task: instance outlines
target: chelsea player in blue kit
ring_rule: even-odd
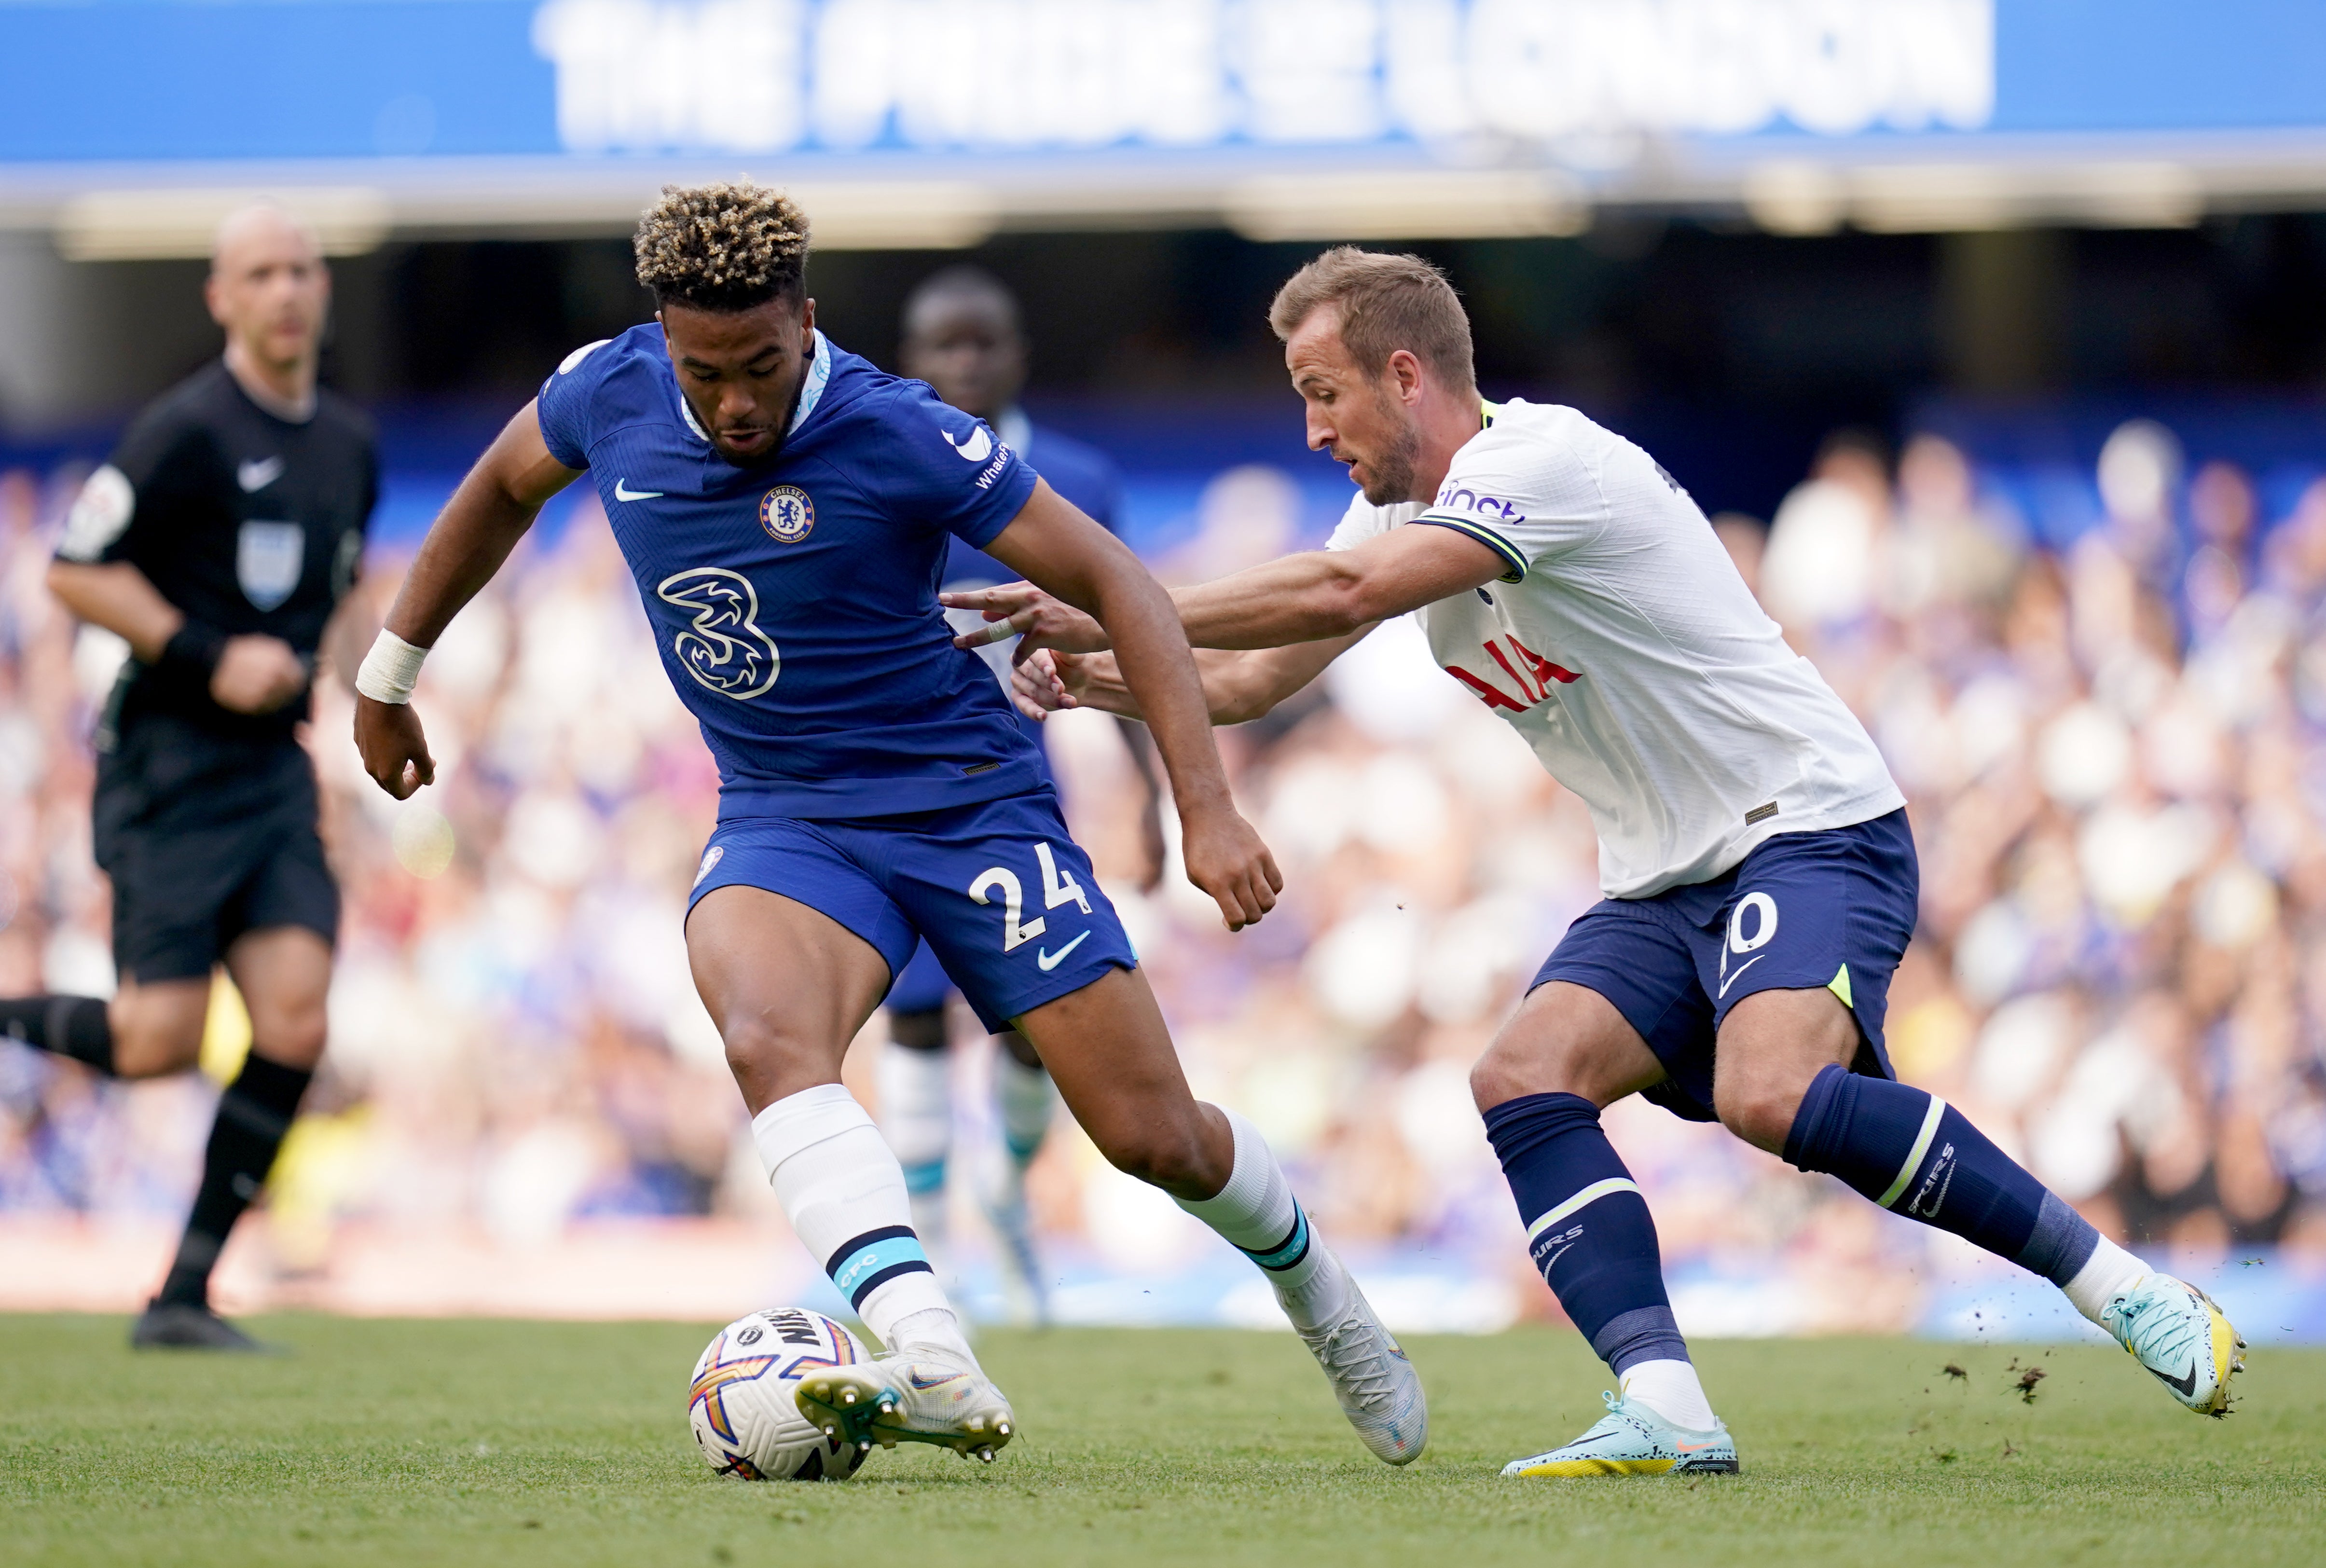
[[[1194,1099],[1130,944],[1045,784],[1037,753],[982,660],[955,647],[935,595],[949,541],[976,545],[1105,626],[1171,776],[1187,873],[1238,930],[1271,908],[1280,881],[1266,849],[1231,804],[1192,659],[1168,598],[1126,548],[1054,494],[989,427],[839,348],[817,330],[805,281],[808,225],[787,199],[749,183],[666,189],[636,235],[638,278],[657,297],[657,321],[573,352],[478,461],[429,533],[359,673],[355,733],[368,775],[398,799],[433,780],[434,765],[410,698],[428,646],[500,566],[549,497],[587,471],[634,576],[669,679],[696,717],[721,771],[721,812],[696,879],[685,929],[692,970],[753,1120],[754,1140],[791,1224],[888,1353],[805,1380],[801,1409],[838,1441],[932,1443],[991,1460],[1015,1425],[1008,1401],[981,1369],[914,1231],[900,1164],[839,1078],[844,1052],[924,936],[989,1029],[1016,1026],[1041,1055],[1068,1106],[1113,1164],[1163,1189],[1260,1265],[1368,1448],[1391,1464],[1415,1458],[1426,1440],[1426,1405],[1410,1364],[1307,1220],[1267,1146],[1245,1119]]]

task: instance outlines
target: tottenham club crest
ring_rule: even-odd
[[[795,486],[783,485],[773,488],[763,497],[759,509],[759,522],[768,535],[780,543],[795,543],[805,540],[812,531],[815,521],[813,503],[805,492]]]
[[[773,687],[779,671],[779,654],[770,636],[755,623],[758,608],[754,587],[741,573],[721,567],[702,567],[673,575],[657,586],[659,598],[693,615],[691,623],[673,638],[673,654],[704,688],[740,700],[757,697]]]

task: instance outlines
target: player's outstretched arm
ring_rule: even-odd
[[[354,729],[366,770],[382,788],[400,801],[434,780],[434,765],[409,698],[420,661],[454,616],[495,575],[547,501],[579,476],[552,457],[541,433],[536,405],[528,402],[468,473],[432,527],[388,611],[380,638],[358,675]]]
[[[1262,717],[1315,679],[1334,660],[1373,629],[1371,624],[1345,636],[1272,649],[1241,651],[1196,649],[1194,655],[1211,720],[1215,726],[1242,723]],[[1042,649],[1018,663],[1012,670],[1012,695],[1021,711],[1038,720],[1049,711],[1088,706],[1133,719],[1143,717],[1112,653],[1081,654]]]
[[[1268,849],[1235,810],[1215,746],[1196,665],[1168,596],[1122,543],[1056,494],[1046,482],[1039,482],[1024,508],[986,548],[1003,563],[1095,621],[1114,646],[1125,683],[1149,725],[1162,757],[1183,826],[1183,850],[1188,878],[1217,900],[1230,931],[1257,922],[1273,906],[1283,882]]]
[[[1483,543],[1446,527],[1400,526],[1349,549],[1303,552],[1172,593],[1187,638],[1197,648],[1254,650],[1349,637],[1376,622],[1482,586],[1508,570],[1502,557]],[[1046,646],[1071,653],[1101,652],[1108,644],[1086,617],[1020,583],[941,597],[946,607],[982,610],[991,624],[955,639],[964,648],[1022,635],[1026,653]]]

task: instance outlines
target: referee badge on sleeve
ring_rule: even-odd
[[[237,579],[247,598],[262,612],[274,610],[286,601],[297,586],[302,573],[305,537],[303,527],[298,523],[251,520],[241,523],[237,551]]]

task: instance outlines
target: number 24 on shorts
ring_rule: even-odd
[[[1007,953],[1046,932],[1047,922],[1043,915],[1021,924],[1024,909],[1024,888],[1018,876],[1008,868],[997,865],[983,871],[968,886],[968,896],[980,905],[991,904],[990,892],[998,887],[1001,893],[1004,911],[1003,951]],[[1070,870],[1061,875],[1048,843],[1037,841],[1033,847],[1041,873],[1046,910],[1073,903],[1086,915],[1093,912],[1088,896]]]

